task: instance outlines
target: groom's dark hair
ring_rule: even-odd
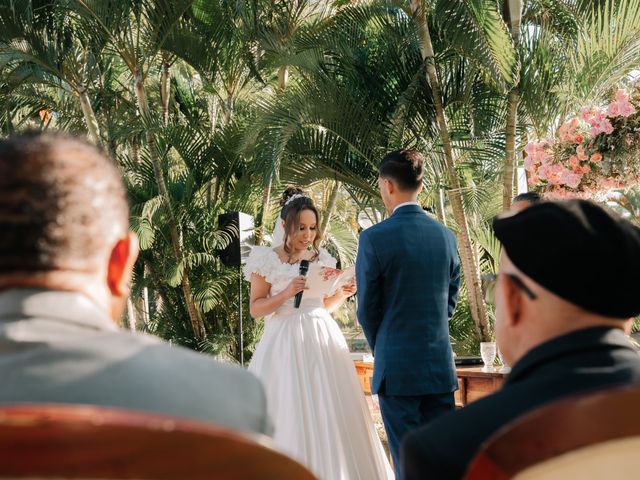
[[[423,174],[424,157],[417,151],[405,149],[400,149],[389,153],[382,160],[379,167],[379,173],[380,177],[388,178],[394,181],[401,190],[406,191],[416,191],[422,182]]]

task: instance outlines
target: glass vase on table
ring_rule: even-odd
[[[495,368],[493,367],[496,357],[497,351],[496,342],[480,342],[480,352],[484,365],[482,369],[483,372],[495,372]]]

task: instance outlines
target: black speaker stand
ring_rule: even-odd
[[[242,289],[242,269],[241,265],[238,265],[238,288],[239,320],[239,330],[238,334],[239,338],[240,358],[241,366],[244,367],[244,352],[243,329],[243,312]]]

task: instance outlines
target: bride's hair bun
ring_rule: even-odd
[[[279,203],[281,207],[284,207],[288,200],[295,195],[302,195],[306,196],[305,191],[299,187],[295,186],[288,186],[283,193],[281,199]]]

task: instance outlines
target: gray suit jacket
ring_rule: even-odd
[[[179,347],[173,347],[154,337],[121,330],[84,295],[77,293],[29,289],[14,289],[0,293],[0,403],[42,402],[85,404],[116,407],[198,419],[239,430],[270,434],[272,430],[267,414],[265,394],[259,380],[249,373],[237,367],[219,363],[201,354]]]

